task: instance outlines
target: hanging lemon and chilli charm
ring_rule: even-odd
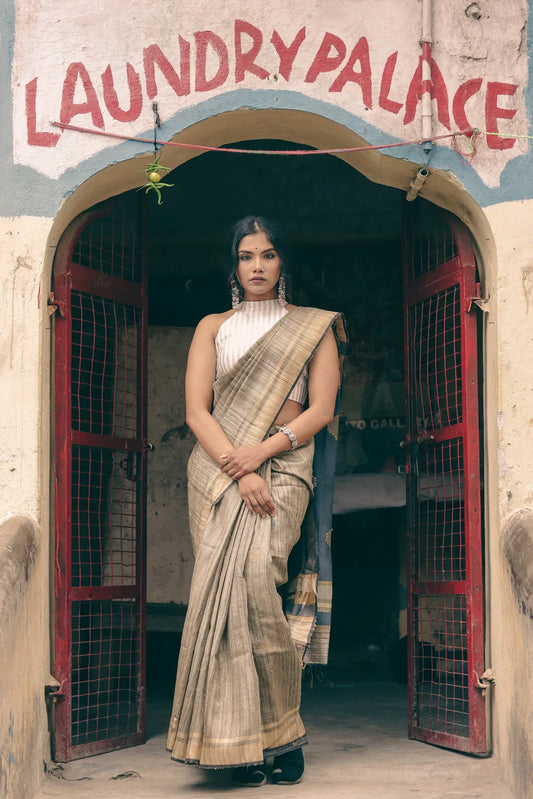
[[[154,161],[145,170],[145,174],[147,175],[148,179],[147,183],[141,187],[145,189],[146,194],[152,190],[156,192],[158,199],[158,205],[161,205],[163,201],[161,193],[161,189],[167,187],[172,187],[174,184],[165,183],[162,179],[166,176],[161,174],[169,172],[172,168],[163,166],[159,162],[159,154],[156,154]]]
[[[159,163],[160,153],[158,153],[157,130],[161,125],[161,121],[158,110],[158,102],[152,104],[152,109],[154,116],[154,161],[144,170],[148,180],[140,189],[144,188],[147,195],[152,190],[156,192],[158,205],[163,204],[161,189],[167,187],[173,187],[174,184],[168,184],[162,180],[171,169]]]

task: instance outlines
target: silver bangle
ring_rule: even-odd
[[[279,432],[283,432],[289,438],[291,447],[290,445],[291,450],[296,449],[299,443],[295,435],[291,429],[287,425],[283,425],[279,427]]]

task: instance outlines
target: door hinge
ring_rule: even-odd
[[[47,302],[49,314],[51,316],[57,311],[61,318],[65,319],[65,314],[63,308],[63,303],[56,300],[54,292],[50,292],[48,296],[48,300]]]
[[[64,691],[66,680],[64,680],[60,683],[51,675],[49,681],[45,685],[45,700],[47,703],[51,701],[56,702],[65,700],[66,696]]]
[[[476,282],[476,296],[471,298],[470,298],[467,310],[467,312],[471,312],[473,304],[475,305],[483,311],[487,313],[489,309],[487,305],[490,299],[481,297],[481,284]]]
[[[476,680],[476,687],[480,690],[483,695],[485,695],[487,689],[495,685],[496,681],[492,668],[487,668],[481,676],[480,678],[476,671],[474,673]]]

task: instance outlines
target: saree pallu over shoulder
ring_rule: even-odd
[[[195,562],[189,605],[182,638],[173,709],[167,744],[173,758],[210,769],[262,763],[265,758],[294,749],[306,742],[304,727],[299,715],[301,663],[305,650],[313,650],[312,633],[325,627],[320,621],[320,585],[316,564],[320,554],[320,539],[311,541],[325,521],[307,508],[313,489],[313,455],[315,443],[312,439],[295,449],[284,452],[265,462],[258,471],[269,486],[276,505],[276,516],[262,518],[247,511],[237,487],[197,443],[189,461],[189,507]],[[214,383],[214,415],[234,445],[256,445],[266,436],[297,379],[329,328],[338,323],[337,338],[343,340],[343,326],[338,314],[317,309],[295,308],[278,322],[242,356],[233,368]],[[299,578],[288,580],[287,559],[298,539],[305,516],[304,544],[298,551]],[[277,588],[289,586],[286,617]],[[320,623],[315,627],[317,609]]]
[[[234,446],[254,446],[264,439],[301,373],[328,329],[337,322],[337,337],[345,341],[344,328],[340,314],[315,308],[295,307],[283,317],[252,346],[232,368],[215,382],[213,415]],[[188,487],[190,523],[193,546],[200,539],[212,506],[232,482],[197,442],[192,452],[188,466]]]

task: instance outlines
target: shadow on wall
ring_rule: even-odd
[[[503,528],[504,548],[505,555],[509,564],[513,589],[520,611],[533,619],[533,510],[521,509],[512,515]]]
[[[26,517],[14,516],[0,522],[0,698],[1,702],[0,723],[0,796],[4,799],[19,799],[24,796],[32,796],[39,786],[42,769],[42,759],[37,755],[44,751],[46,728],[42,665],[42,640],[40,583],[35,577],[38,548],[38,532],[33,522]]]
[[[533,762],[531,744],[531,723],[523,711],[524,691],[529,690],[527,682],[529,673],[527,653],[531,648],[533,641],[533,627],[530,622],[533,618],[533,509],[519,509],[509,518],[503,528],[504,551],[509,565],[512,586],[519,610],[525,617],[524,622],[527,627],[524,644],[525,660],[518,661],[517,666],[521,666],[519,674],[525,675],[526,685],[523,677],[516,680],[513,697],[510,708],[508,732],[509,738],[509,749],[514,781],[516,799],[529,799],[531,795],[531,775],[533,771]]]

